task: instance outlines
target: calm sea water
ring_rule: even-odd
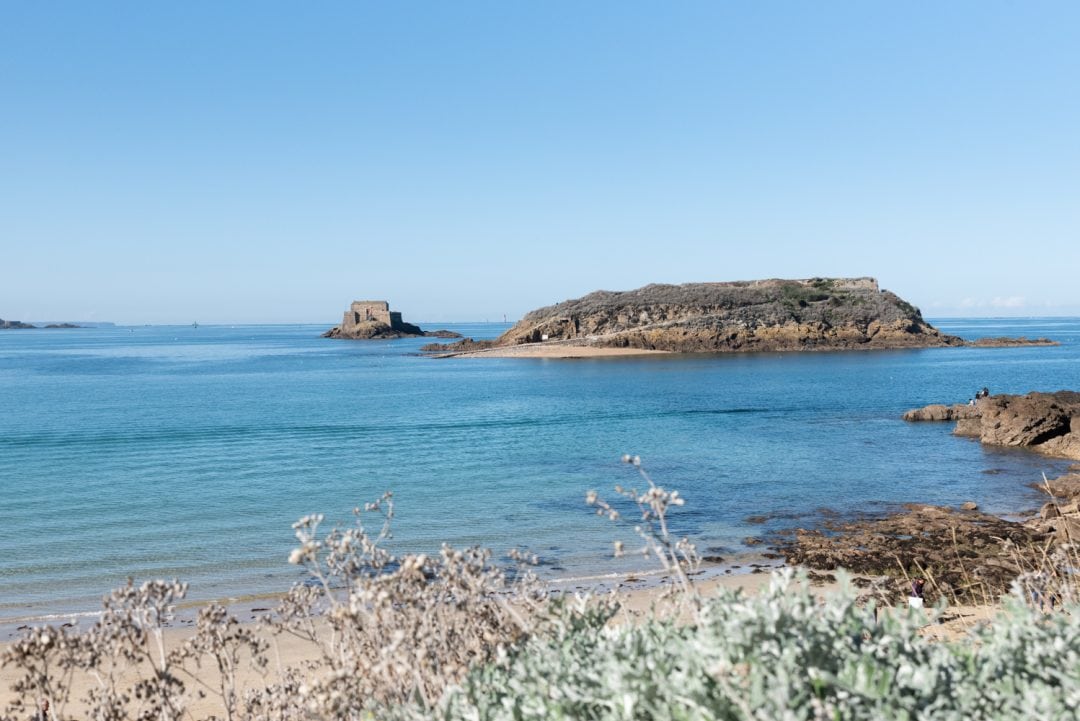
[[[995,450],[950,435],[947,425],[906,424],[898,419],[904,409],[938,401],[963,402],[984,385],[995,393],[1080,388],[1080,319],[939,320],[940,329],[970,338],[1003,335],[1049,336],[1062,342],[1061,347],[614,358],[582,360],[498,359],[436,360],[415,355],[423,340],[352,342],[320,339],[321,326],[152,327],[0,332],[0,620],[96,608],[101,595],[127,578],[179,577],[190,582],[196,599],[285,590],[300,574],[285,561],[292,544],[291,523],[304,513],[323,512],[329,521],[348,521],[352,507],[392,489],[397,500],[395,549],[436,550],[440,542],[487,545],[500,552],[521,544],[540,554],[551,576],[584,576],[612,570],[608,552],[614,529],[584,507],[584,492],[635,482],[633,469],[618,462],[622,453],[639,453],[658,482],[681,491],[688,501],[673,523],[709,548],[737,551],[744,536],[763,530],[743,520],[753,514],[787,514],[775,527],[823,507],[852,512],[910,500],[951,505],[972,499],[992,512],[1008,513],[1040,503],[1028,484],[1068,464],[1023,452]],[[482,324],[451,327],[473,337],[494,337],[507,326]]]

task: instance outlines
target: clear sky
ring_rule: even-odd
[[[386,298],[411,321],[499,320],[600,288],[616,291],[653,283],[870,274],[928,315],[1080,315],[1080,2],[505,2],[0,2],[0,317],[21,320],[108,320],[122,323],[335,322],[353,298]]]

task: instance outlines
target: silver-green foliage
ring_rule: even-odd
[[[567,607],[550,633],[537,635],[517,650],[472,671],[461,686],[450,689],[435,709],[396,707],[390,716],[480,720],[511,719],[757,719],[775,721],[802,719],[1076,719],[1080,703],[1080,624],[1071,613],[1041,614],[1016,601],[1001,620],[953,643],[929,641],[917,633],[927,616],[892,612],[876,616],[872,606],[858,605],[853,594],[841,594],[822,602],[788,573],[780,573],[767,591],[753,597],[726,590],[706,602],[691,625],[653,617],[642,623],[611,627],[604,612]]]

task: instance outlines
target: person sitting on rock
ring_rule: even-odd
[[[915,578],[911,584],[911,597],[920,599],[924,598],[924,594],[925,580],[921,578]]]

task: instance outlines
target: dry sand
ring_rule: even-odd
[[[245,687],[255,688],[278,681],[281,669],[319,658],[320,648],[309,641],[283,635],[274,636],[260,629],[270,644],[270,667],[264,677],[242,659],[240,683]],[[618,582],[617,594],[622,608],[614,623],[633,623],[644,617],[654,605],[659,604],[665,587],[639,577],[628,576]],[[950,608],[941,621],[928,624],[924,631],[925,636],[937,639],[956,639],[961,637],[977,622],[991,620],[996,610],[995,606]],[[181,675],[189,689],[206,688],[206,697],[191,699],[188,709],[196,719],[222,713],[220,698],[214,693],[218,679],[217,671],[211,667],[196,668],[190,664]],[[695,582],[702,596],[711,596],[720,588],[741,588],[745,593],[754,594],[767,587],[771,579],[769,572],[735,575],[717,575]],[[0,670],[0,710],[16,699],[11,687],[18,675],[15,668],[5,667]],[[191,626],[183,625],[165,630],[164,639],[167,650],[181,644],[193,634]],[[96,682],[91,678],[83,676],[73,679],[71,699],[80,699]],[[838,584],[812,584],[813,591],[822,596],[838,590]],[[80,718],[82,706],[74,700],[64,710],[66,715]],[[250,618],[250,607],[233,611],[242,618]],[[5,649],[9,642],[0,644],[0,650]]]

